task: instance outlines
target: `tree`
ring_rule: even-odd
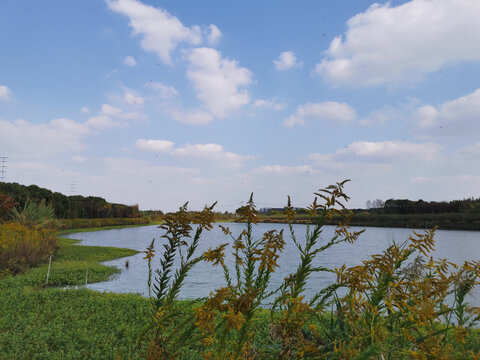
[[[18,203],[16,202],[14,198],[7,194],[0,193],[0,221],[4,221],[10,218],[12,210]]]

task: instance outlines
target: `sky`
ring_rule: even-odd
[[[194,210],[218,200],[217,211],[232,211],[246,202],[252,191],[258,207],[283,207],[289,194],[294,206],[308,206],[317,190],[345,179],[351,180],[345,187],[352,207],[365,207],[368,200],[402,198],[444,201],[480,196],[480,0],[422,0],[379,2],[361,0],[303,1],[272,0],[231,2],[212,0],[82,0],[1,0],[0,9],[0,156],[7,156],[5,181],[28,185],[35,184],[61,193],[100,196],[111,202],[139,205],[141,209],[175,210],[187,201]]]

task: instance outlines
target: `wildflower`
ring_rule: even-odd
[[[224,263],[224,256],[225,256],[224,252],[225,248],[228,244],[226,243],[227,244],[222,244],[212,250],[210,247],[203,255],[205,260],[209,262],[212,262],[214,266],[215,265],[221,264],[223,267]]]
[[[222,316],[225,321],[227,329],[228,328],[238,330],[241,328],[245,321],[243,314],[239,312],[235,313],[233,309],[229,308],[228,312],[222,315]]]

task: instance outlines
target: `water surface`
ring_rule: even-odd
[[[393,241],[403,243],[413,231],[409,229],[395,228],[367,228],[367,229],[354,244],[345,243],[332,247],[318,256],[315,265],[333,268],[345,264],[349,266],[358,265],[371,254],[381,253]],[[150,226],[67,234],[66,237],[81,240],[82,245],[92,245],[122,247],[144,251],[154,237],[157,256],[151,264],[158,266],[160,253],[166,240],[160,237],[164,231],[155,226]],[[123,271],[109,281],[87,285],[89,288],[101,291],[139,293],[148,297],[147,274],[147,261],[143,260],[144,254],[140,253],[133,256],[106,262],[104,264],[116,266]],[[466,260],[480,260],[480,231],[454,231],[438,230],[435,237],[436,243],[435,257],[444,258],[459,264]],[[196,265],[189,274],[180,293],[180,298],[192,298],[208,296],[213,289],[225,285],[222,269],[203,262]],[[279,261],[280,267],[272,277],[272,285],[279,285],[287,275],[295,271],[298,265],[299,257],[297,249],[290,239],[287,224],[260,224],[254,226],[254,234],[257,238],[270,229],[285,230],[286,247]],[[205,231],[198,249],[198,254],[208,249],[230,241],[217,226],[209,232]],[[327,285],[335,281],[335,275],[327,273],[316,274],[309,282],[305,295],[308,298]],[[334,226],[325,226],[319,243],[323,244],[333,236]],[[235,235],[239,235],[246,225],[238,223],[223,224],[229,227]],[[293,225],[299,241],[303,240],[306,229],[306,225]],[[476,288],[470,302],[480,305],[480,290]],[[231,246],[227,252],[226,263],[232,267],[233,261]],[[128,258],[129,268],[124,265]],[[352,231],[362,229],[353,227]]]

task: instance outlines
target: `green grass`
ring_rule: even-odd
[[[75,245],[76,240],[58,239],[58,249],[52,264],[49,285],[45,288],[45,282],[48,264],[29,269],[21,275],[7,277],[0,280],[0,359],[113,359],[117,355],[125,359],[139,359],[141,353],[137,346],[137,339],[149,317],[149,301],[139,295],[102,293],[86,289],[60,289],[59,286],[84,284],[87,266],[89,270],[89,282],[106,280],[119,269],[102,265],[97,262],[135,254],[135,250],[127,249]]]

